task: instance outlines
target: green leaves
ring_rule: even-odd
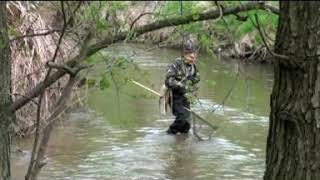
[[[122,69],[126,69],[128,66],[128,60],[122,57],[121,57],[117,60],[116,65],[116,66]]]
[[[195,14],[192,16],[193,20],[197,20],[201,17],[200,16],[199,14]]]
[[[105,20],[98,20],[96,26],[96,27],[98,31],[102,31],[108,29],[110,27],[109,23]]]
[[[167,1],[164,5],[160,10],[161,11],[154,13],[159,17],[163,18],[175,16],[181,16],[181,2],[177,1]],[[197,11],[198,13],[198,9],[194,8],[197,7],[193,5],[196,3],[189,1],[183,1],[182,4],[182,13],[183,15],[192,14],[196,14]]]
[[[87,78],[86,83],[90,89],[91,88],[94,87],[96,83],[96,80],[94,79],[88,79]]]
[[[103,90],[110,87],[110,83],[108,79],[105,77],[107,76],[103,76],[99,83],[100,90]]]
[[[100,79],[99,84],[99,86],[98,84],[100,90],[104,90],[110,87],[110,83],[106,76],[104,76]],[[86,83],[88,86],[88,88],[93,88],[97,86],[97,82],[96,79],[88,79],[87,78]]]
[[[94,56],[91,56],[86,60],[88,64],[96,64],[97,62],[97,57],[93,55]]]

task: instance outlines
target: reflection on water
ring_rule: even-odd
[[[179,179],[183,180],[194,179],[261,179],[263,175],[266,137],[268,121],[269,105],[269,98],[272,82],[272,73],[269,68],[228,61],[222,61],[201,55],[199,63],[201,79],[198,103],[192,106],[193,110],[211,122],[219,126],[218,130],[210,141],[197,141],[191,133],[187,136],[170,136],[165,134],[165,130],[173,120],[172,116],[159,116],[158,98],[134,98],[123,93],[118,96],[113,87],[103,91],[89,91],[88,110],[77,109],[67,115],[64,122],[59,123],[51,140],[48,150],[49,163],[41,171],[41,179],[74,179],[78,180],[103,179],[164,179]],[[131,58],[150,76],[144,78],[154,83],[154,89],[159,89],[163,81],[166,66],[181,53],[173,50],[157,49],[150,51],[144,51],[145,45],[118,45],[106,51],[119,56],[137,54]],[[23,179],[27,164],[30,157],[31,139],[16,143],[23,148],[25,155],[14,155],[13,162],[13,169],[14,179]],[[133,85],[128,85],[122,90],[131,94],[146,93]],[[98,66],[96,72],[102,71],[104,67]],[[230,89],[233,89],[229,96],[225,99]]]

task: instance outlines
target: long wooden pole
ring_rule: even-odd
[[[147,90],[160,97],[161,97],[160,93],[157,92],[151,89],[136,81],[132,80],[131,80],[133,83]]]

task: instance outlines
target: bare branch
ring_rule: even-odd
[[[219,10],[219,18],[218,16],[217,20],[221,19],[222,15],[223,17],[223,12],[222,5],[219,4],[217,0],[214,1],[214,2],[216,6]]]
[[[289,57],[287,56],[278,54],[272,51],[267,44],[261,29],[260,23],[258,17],[256,13],[255,16],[255,17],[257,24],[259,32],[264,44],[266,47],[269,53],[273,56],[277,58],[283,59],[285,60],[289,60]]]
[[[66,15],[64,7],[64,2],[62,1],[60,1],[62,13],[63,14],[63,18],[64,24],[67,24]]]
[[[131,23],[130,28],[131,31],[133,27],[136,22],[142,17],[146,15],[150,15],[153,14],[151,15],[155,14],[151,12],[146,12],[141,14]]]
[[[78,65],[77,67],[73,68],[72,68],[66,64],[56,63],[52,62],[48,62],[47,65],[48,67],[57,69],[61,71],[65,71],[66,72],[72,76],[75,76],[80,70],[88,68],[92,66],[91,64],[91,66],[87,65]]]
[[[27,97],[27,96],[16,93],[14,93],[11,95],[18,96],[22,96],[22,97],[30,99],[30,101],[36,104],[37,105],[38,105],[38,101],[37,103],[34,99],[33,101],[33,98]]]
[[[44,36],[52,34],[57,32],[61,32],[63,30],[59,29],[51,29],[53,30],[49,30],[45,32],[41,33],[32,34],[28,34],[20,36],[10,39],[10,43],[14,42],[12,41],[20,40],[25,38],[29,38],[39,36]]]
[[[153,31],[159,29],[171,26],[176,26],[190,23],[198,21],[202,21],[206,20],[215,19],[219,17],[220,15],[220,10],[215,9],[207,12],[197,14],[199,18],[194,18],[193,14],[185,16],[179,17],[175,17],[167,19],[156,21],[152,23],[138,27],[133,29],[131,34],[136,34],[134,35],[138,36],[147,32]],[[111,37],[107,37],[99,42],[91,46],[89,50],[88,55],[91,55],[104,48],[108,47],[110,44],[118,42],[123,40],[126,39],[127,35],[131,31],[126,31],[119,34]],[[262,2],[250,2],[243,5],[235,7],[226,8],[222,11],[224,16],[230,15],[255,9],[260,9],[264,10],[264,3]]]
[[[269,10],[273,13],[279,15],[280,14],[280,10],[277,8],[269,4],[266,4],[265,6],[265,10]]]
[[[47,62],[47,64],[46,64],[48,67],[57,69],[62,71],[66,71],[68,73],[72,75],[74,74],[73,69],[65,64],[51,62]]]

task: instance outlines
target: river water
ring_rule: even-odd
[[[110,81],[111,86],[106,90],[89,90],[87,100],[82,108],[73,108],[58,124],[52,136],[48,150],[48,164],[41,170],[40,180],[58,179],[91,180],[101,179],[132,180],[147,180],[152,179],[163,180],[167,179],[182,180],[209,180],[232,179],[236,180],[251,179],[262,179],[265,165],[265,149],[268,125],[269,105],[269,97],[272,89],[273,77],[272,68],[266,65],[260,66],[232,60],[221,60],[217,57],[200,54],[198,64],[201,76],[200,88],[198,95],[199,101],[191,107],[197,113],[219,127],[210,140],[198,141],[191,132],[188,136],[172,136],[166,135],[165,131],[173,120],[172,115],[162,116],[159,112],[158,99],[142,89],[132,84],[128,84],[120,88],[121,92],[116,91],[115,85]],[[126,56],[133,60],[145,74],[138,80],[158,90],[163,82],[166,66],[180,55],[179,51],[167,49],[154,49],[150,46],[139,44],[120,44],[107,49],[105,53],[117,56]],[[29,161],[32,144],[32,139],[24,139],[14,143],[24,151],[21,155],[14,154],[12,167],[13,179],[23,179]],[[93,76],[105,71],[105,66],[98,63],[90,75]],[[127,70],[127,75],[134,78],[140,76]]]

